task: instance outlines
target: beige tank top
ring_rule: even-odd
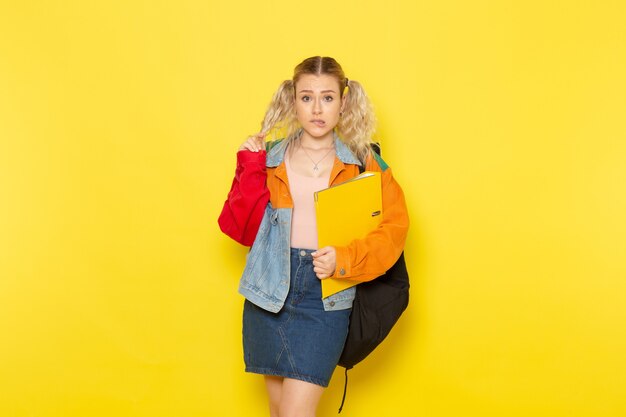
[[[312,249],[318,249],[318,244],[316,220],[314,197],[314,192],[327,188],[330,176],[330,173],[326,176],[318,178],[310,177],[299,174],[295,172],[291,169],[287,151],[285,154],[285,163],[289,183],[290,191],[294,205],[292,216],[291,235],[291,247],[295,248]]]

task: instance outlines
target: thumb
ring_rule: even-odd
[[[318,257],[324,255],[329,252],[330,248],[331,247],[328,246],[320,248],[311,254],[314,257]]]

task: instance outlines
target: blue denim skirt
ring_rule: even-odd
[[[277,313],[266,311],[246,300],[244,304],[243,323],[243,346],[246,371],[259,374],[279,376],[301,380],[327,387],[342,352],[348,331],[350,309],[334,311],[324,311],[321,297],[321,283],[313,270],[311,253],[315,250],[291,248],[291,275],[290,288],[283,308]]]

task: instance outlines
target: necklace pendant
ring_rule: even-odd
[[[313,169],[316,173],[318,170],[318,168],[316,164],[313,168]]]

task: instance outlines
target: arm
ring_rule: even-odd
[[[403,191],[394,178],[390,169],[380,157],[369,156],[366,166],[367,171],[381,171],[383,214],[383,218],[379,226],[362,239],[356,239],[346,246],[336,248],[336,264],[333,278],[350,279],[361,281],[369,281],[385,273],[398,259],[404,248],[409,225],[409,219]]]
[[[237,165],[234,180],[217,222],[224,233],[236,241],[246,246],[251,246],[254,241],[270,196],[266,183],[267,175],[265,165],[266,152],[257,148],[252,148],[243,144],[237,155]]]

